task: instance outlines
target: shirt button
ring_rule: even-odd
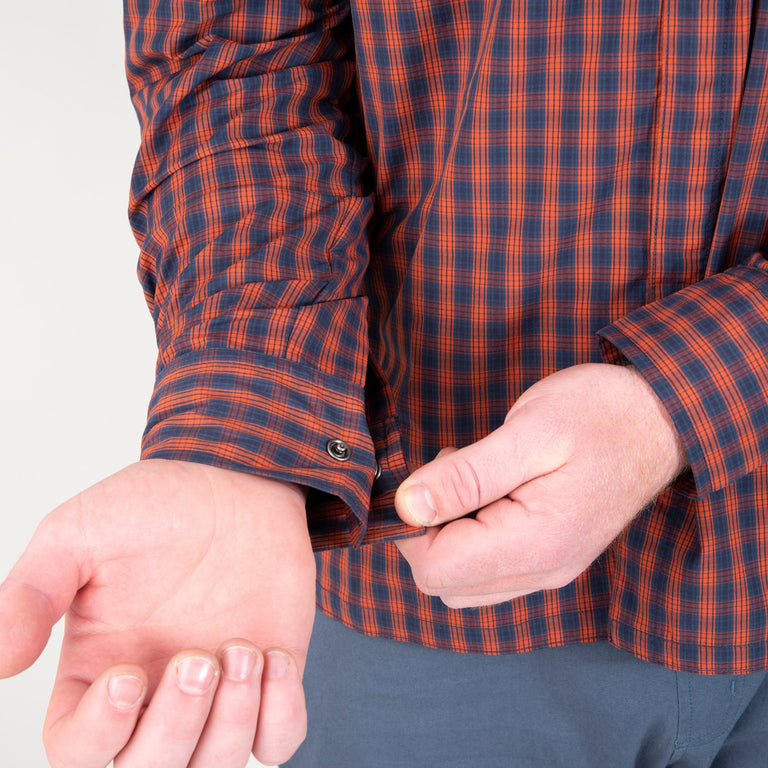
[[[350,460],[352,452],[348,444],[344,441],[340,439],[330,439],[326,444],[326,450],[329,456],[338,461],[344,462]]]
[[[373,480],[374,483],[378,481],[382,474],[382,469],[381,465],[377,462],[376,465],[375,474]]]

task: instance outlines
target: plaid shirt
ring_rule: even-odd
[[[604,638],[640,657],[682,670],[716,673],[744,672],[768,667],[768,264],[760,252],[768,238],[768,9],[754,12],[748,0],[588,3],[534,0],[126,0],[128,76],[143,135],[132,184],[131,221],[142,249],[139,271],[157,329],[160,358],[142,456],[197,461],[309,485],[308,518],[319,561],[318,598],[322,610],[363,632],[459,651],[505,653]],[[468,445],[499,425],[518,394],[556,369],[590,361],[635,364],[667,406],[687,450],[692,469],[643,512],[597,562],[570,585],[483,609],[453,610],[417,591],[391,539],[409,533],[393,510],[393,494],[411,464],[427,462],[444,445]]]

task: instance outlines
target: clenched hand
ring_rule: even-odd
[[[395,503],[402,519],[414,526],[429,526],[425,536],[397,542],[410,565],[417,585],[427,594],[438,596],[451,608],[496,604],[540,589],[559,588],[574,579],[599,556],[642,508],[683,470],[687,462],[681,442],[664,407],[635,368],[601,364],[587,364],[565,369],[544,379],[525,392],[514,405],[501,428],[462,450],[444,449],[435,460],[415,471],[399,488]]]

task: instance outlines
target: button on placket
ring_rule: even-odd
[[[348,461],[351,457],[352,451],[349,445],[345,441],[338,439],[330,439],[326,444],[326,450],[329,456],[334,459],[341,462]]]

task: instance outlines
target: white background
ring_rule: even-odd
[[[0,448],[0,570],[5,575],[48,510],[103,477],[136,460],[153,378],[155,351],[153,328],[136,275],[137,251],[126,216],[130,174],[138,143],[138,125],[130,102],[123,67],[122,9],[119,0],[80,0],[76,3],[41,0],[34,3],[8,3],[3,6],[2,101],[0,112],[0,402],[2,417]],[[33,667],[14,679],[0,681],[0,764],[16,768],[43,768],[47,765],[40,736],[49,691],[55,670],[61,626],[57,626],[44,654]]]

